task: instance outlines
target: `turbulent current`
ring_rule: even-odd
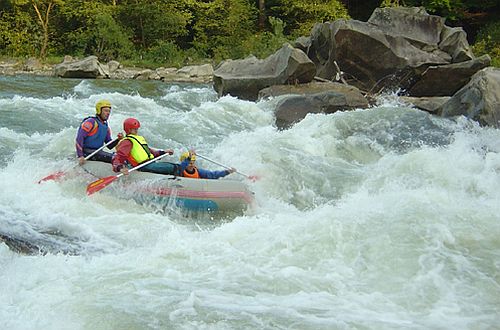
[[[228,96],[218,98],[212,86],[136,81],[84,80],[20,76],[0,78],[0,318],[3,329],[444,329],[499,329],[500,321],[500,130],[481,127],[465,118],[444,119],[416,110],[389,94],[372,109],[310,115],[286,131],[275,128],[274,108],[279,99],[251,102]],[[248,183],[256,198],[256,208],[231,218],[198,217],[117,196],[112,191],[86,196],[85,190],[90,178],[78,171],[58,182],[35,183],[43,176],[75,166],[75,134],[82,119],[93,114],[95,102],[104,97],[113,103],[110,125],[115,136],[125,118],[135,117],[141,121],[141,133],[152,147],[175,149],[175,154],[166,160],[177,161],[180,153],[193,147],[197,152],[260,179]],[[222,168],[199,158],[200,166],[214,171]],[[246,180],[235,173],[226,178]]]

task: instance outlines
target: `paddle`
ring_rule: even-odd
[[[67,173],[63,171],[60,171],[53,173],[39,180],[38,183],[39,184],[44,181],[55,180],[59,179],[60,178],[66,174]],[[105,144],[101,147],[85,157],[85,160],[87,160],[109,145],[117,141],[119,139],[117,138],[113,140],[112,140]],[[75,168],[80,165],[76,165],[71,168],[71,170]]]
[[[103,189],[119,178],[124,175],[123,173],[119,173],[119,174],[112,176],[105,177],[97,180],[93,182],[88,185],[86,191],[87,191],[87,195],[91,195]],[[168,155],[169,155],[169,153],[165,153],[165,154],[159,156],[146,162],[136,166],[128,171],[129,173],[131,172],[139,169]]]
[[[196,157],[197,156],[208,161],[220,166],[221,166],[227,169],[231,169],[231,167],[227,166],[202,155],[196,153]],[[234,171],[237,173],[243,176],[252,181],[255,181],[259,179],[259,177],[257,176],[250,176],[245,174],[238,171]]]

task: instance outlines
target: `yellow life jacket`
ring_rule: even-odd
[[[144,162],[154,158],[154,156],[150,150],[144,137],[137,135],[131,134],[127,134],[123,140],[127,139],[132,142],[132,146],[128,160],[134,167]]]

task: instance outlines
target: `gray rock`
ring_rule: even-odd
[[[488,67],[476,73],[468,84],[461,89],[448,101],[440,108],[438,112],[441,116],[446,117],[457,116],[462,115],[479,122],[479,124],[500,128],[500,69],[491,67]]]
[[[230,60],[224,61],[217,66],[215,70],[213,80],[215,89],[219,95],[224,95],[229,94],[243,99],[252,100],[257,99],[259,90],[269,86],[291,83],[306,83],[312,81],[315,74],[315,68],[314,64],[303,51],[286,44],[274,54],[263,60],[260,60],[253,56],[242,60]]]
[[[112,60],[107,63],[108,67],[109,73],[113,73],[114,72],[120,68],[121,68],[121,64],[118,61]]]
[[[54,66],[53,71],[54,76],[66,78],[109,78],[109,74],[107,73],[105,69],[99,62],[96,56],[89,56],[80,61],[65,61],[59,64]]]
[[[426,111],[430,113],[436,114],[440,107],[452,97],[447,96],[439,97],[411,97],[403,96],[399,98],[404,102],[412,105],[418,109]]]
[[[464,30],[460,27],[453,28],[449,27],[445,27],[442,32],[441,39],[439,44],[439,48],[448,53],[451,57],[453,63],[469,61],[475,58],[470,47],[468,43],[466,34]]]
[[[418,97],[427,96],[451,96],[466,84],[467,84],[473,75],[480,70],[490,65],[491,59],[488,55],[484,55],[478,58],[464,62],[438,66],[430,66],[423,71],[415,84],[407,89],[409,95]]]
[[[363,96],[357,88],[336,83],[310,83],[308,84],[293,86],[274,86],[264,89],[259,93],[262,97],[266,97],[284,95],[288,95],[279,101],[277,105],[275,114],[277,127],[281,129],[287,128],[303,119],[309,113],[333,113],[340,110],[346,110],[358,108],[364,108],[368,106],[368,102]]]
[[[423,7],[393,7],[389,8],[376,8],[367,22],[374,25],[379,29],[388,35],[404,37],[407,41],[414,41],[423,44],[438,45],[441,38],[441,32],[444,27],[444,23],[445,19],[441,17],[433,15],[429,15]]]

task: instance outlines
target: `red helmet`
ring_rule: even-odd
[[[137,119],[133,118],[128,118],[124,120],[123,124],[123,128],[126,134],[129,134],[131,129],[136,129],[140,128],[140,123]]]

